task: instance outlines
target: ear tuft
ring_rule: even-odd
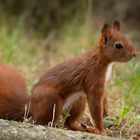
[[[108,38],[111,36],[111,29],[110,25],[106,24],[104,24],[104,25],[101,32],[102,33],[102,37],[103,43],[107,43]]]
[[[102,29],[102,34],[105,34],[110,30],[110,26],[109,25],[105,23]]]
[[[113,29],[117,31],[120,31],[121,26],[119,21],[117,20],[115,20],[113,24]]]

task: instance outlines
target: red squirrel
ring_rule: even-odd
[[[135,48],[131,44],[120,31],[120,23],[117,21],[115,21],[112,27],[106,24],[103,26],[99,40],[95,46],[91,50],[84,54],[80,56],[57,65],[49,70],[48,72],[41,77],[39,81],[33,86],[31,98],[27,94],[26,85],[25,81],[21,75],[14,69],[6,66],[0,66],[0,118],[6,119],[19,120],[23,120],[25,104],[31,103],[30,113],[37,124],[47,125],[48,123],[52,122],[53,127],[57,122],[60,116],[64,111],[69,109],[69,116],[66,118],[65,125],[74,130],[86,131],[94,133],[95,129],[91,127],[85,127],[78,125],[77,121],[79,120],[84,111],[86,103],[87,101],[92,119],[94,120],[98,131],[98,133],[102,134],[106,133],[103,127],[103,115],[107,114],[107,99],[105,93],[105,84],[109,77],[111,72],[110,67],[111,69],[112,62],[126,62],[130,60],[136,56]]]
[[[33,88],[31,98],[31,110],[33,118],[37,124],[41,124],[44,125],[49,123],[53,121],[53,126],[57,122],[59,117],[65,110],[70,109],[70,114],[67,118],[65,124],[71,128],[71,129],[76,130],[94,132],[94,129],[88,127],[84,128],[76,123],[79,118],[80,118],[84,111],[86,102],[87,101],[92,118],[95,122],[96,127],[98,131],[98,133],[102,134],[106,133],[103,127],[103,115],[107,113],[107,101],[105,93],[105,84],[107,76],[107,70],[113,62],[126,62],[132,59],[136,56],[136,52],[133,46],[130,41],[128,41],[121,31],[119,21],[115,21],[112,26],[112,27],[107,24],[104,25],[101,32],[101,35],[98,42],[91,50],[84,54],[80,56],[57,65],[49,70],[46,74],[43,75]]]

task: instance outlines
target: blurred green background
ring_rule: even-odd
[[[140,37],[140,1],[136,0],[135,1],[129,0],[103,0],[105,1],[97,0],[0,0],[0,62],[12,65],[18,69],[24,74],[28,81],[29,89],[30,90],[32,86],[47,69],[67,59],[80,55],[93,46],[99,36],[102,25],[106,22],[110,24],[115,20],[119,20],[122,25],[122,30],[127,37],[132,40],[133,44],[139,49]],[[108,85],[107,90],[109,93],[110,116],[114,116],[117,125],[121,124],[122,120],[127,119],[127,125],[136,126],[140,120],[140,71],[139,54],[136,59],[127,63],[117,64],[114,69],[112,79]]]

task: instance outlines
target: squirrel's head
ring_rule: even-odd
[[[107,24],[104,24],[104,25],[101,32],[101,37],[100,44],[101,50],[111,61],[122,62],[128,61],[135,57],[136,55],[136,51],[132,44],[131,43],[124,35],[121,31],[121,29],[119,21],[114,21],[113,25],[112,26],[112,27]]]

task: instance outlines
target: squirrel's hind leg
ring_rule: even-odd
[[[73,103],[71,107],[69,112],[68,112],[69,114],[67,118],[66,117],[65,125],[67,128],[77,131],[86,131],[92,133],[94,133],[94,131],[93,127],[82,127],[78,122],[78,121],[81,117],[85,109],[86,103],[86,96],[82,96],[80,97],[79,98],[79,99]]]
[[[55,126],[55,124],[57,121],[62,112],[63,102],[62,98],[60,97],[58,93],[55,92],[56,90],[51,89],[51,91],[49,87],[49,91],[46,87],[46,89],[42,91],[44,92],[36,93],[34,94],[37,94],[32,96],[31,105],[33,120],[38,124],[44,125]]]

